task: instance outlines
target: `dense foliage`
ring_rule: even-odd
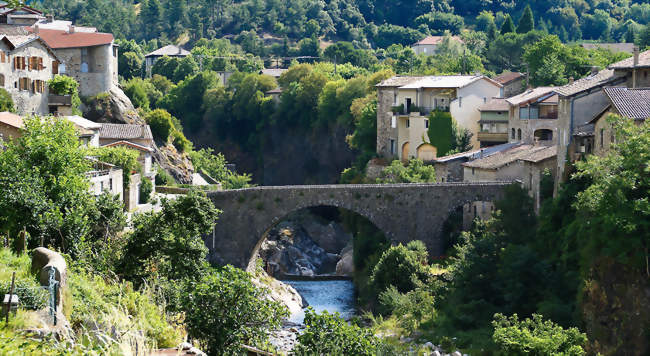
[[[435,182],[436,177],[434,167],[431,165],[425,165],[422,160],[416,159],[411,159],[406,165],[398,160],[393,161],[390,166],[387,167],[382,170],[380,178],[376,178],[378,183],[422,183]]]
[[[0,88],[0,111],[2,111],[13,112],[15,109],[13,100],[11,96],[7,90],[3,88]]]

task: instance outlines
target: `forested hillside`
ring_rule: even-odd
[[[465,28],[486,31],[494,31],[493,22],[499,27],[508,15],[517,23],[528,4],[538,19],[543,13],[543,19],[535,24],[536,28],[557,35],[564,40],[588,40],[621,41],[640,31],[640,26],[650,22],[650,4],[641,0],[546,0],[542,1],[428,0],[407,1],[371,0],[332,0],[328,1],[306,0],[245,0],[241,1],[225,0],[146,0],[140,1],[118,0],[31,0],[31,4],[63,18],[98,27],[102,31],[113,32],[119,37],[139,40],[173,40],[185,34],[191,40],[220,37],[227,35],[246,37],[245,31],[270,34],[280,40],[273,52],[283,52],[282,38],[293,41],[315,36],[327,40],[344,40],[353,42],[360,48],[384,48],[393,43],[409,44],[428,34],[442,34],[446,29],[459,34]],[[493,18],[484,12],[494,13]]]

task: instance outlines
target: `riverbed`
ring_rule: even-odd
[[[355,300],[356,296],[353,282],[350,280],[303,280],[299,281],[293,280],[283,280],[282,282],[290,285],[295,288],[313,309],[318,313],[326,310],[330,313],[338,312],[342,318],[348,320],[356,314]],[[292,314],[289,318],[289,322],[302,324],[305,316],[304,311],[300,311]]]

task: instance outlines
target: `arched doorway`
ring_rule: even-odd
[[[553,131],[549,129],[539,129],[534,132],[534,136],[536,140],[543,141],[552,141],[553,139]]]
[[[420,145],[417,149],[417,158],[423,161],[430,161],[434,160],[437,156],[437,148],[429,144],[424,144]]]
[[[403,162],[407,162],[409,160],[410,144],[411,143],[407,142],[403,144],[401,153],[401,159]]]

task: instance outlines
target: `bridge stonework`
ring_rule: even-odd
[[[247,268],[260,247],[265,233],[289,214],[302,209],[317,206],[330,206],[347,209],[367,218],[394,243],[406,243],[413,240],[421,240],[426,244],[432,256],[437,256],[443,253],[442,240],[440,236],[443,225],[450,213],[458,207],[470,202],[479,201],[494,201],[503,198],[504,190],[512,182],[496,182],[492,183],[404,184],[292,186],[261,187],[233,190],[209,192],[208,196],[222,212],[212,234],[205,236],[205,242],[209,250],[208,260],[215,265],[231,264],[241,268]]]

